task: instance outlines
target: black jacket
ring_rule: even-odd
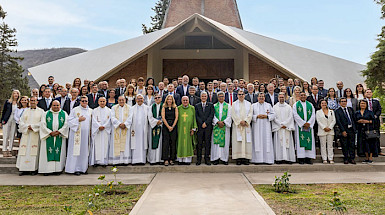
[[[312,94],[308,96],[306,100],[312,103],[312,104],[316,111],[321,109],[320,106],[320,100],[324,98],[325,97],[321,97],[323,96],[319,94],[317,95],[318,99],[317,97],[317,101],[316,103],[313,97],[313,94]]]
[[[249,101],[251,104],[256,103],[258,100],[258,95],[254,93],[253,94],[253,99],[251,102],[251,97],[249,93],[247,93],[245,97],[245,100]]]
[[[206,123],[207,127],[205,127],[211,129],[212,127],[212,123],[214,115],[214,105],[210,102],[206,102],[205,111],[203,112],[202,102],[195,105],[196,117],[197,124],[198,126],[198,130],[201,129],[203,129],[202,126],[203,123]]]
[[[6,124],[8,121],[11,115],[12,111],[12,103],[10,103],[7,99],[4,104],[4,105],[1,118],[1,122],[2,124]]]
[[[37,106],[38,107],[44,110],[45,111],[49,110],[51,108],[52,104],[52,102],[55,100],[51,99],[51,103],[50,103],[48,108],[46,104],[45,98],[43,98],[39,100]]]
[[[173,93],[173,95],[175,102],[177,106],[181,105],[181,96],[177,93]],[[167,96],[169,95],[168,92],[165,92],[163,96],[162,101],[164,103]]]
[[[348,130],[348,119],[341,106],[339,108],[335,110],[336,120],[336,122],[341,132],[341,133]],[[352,124],[352,129],[353,127],[354,132],[356,132],[356,120],[354,112],[352,108],[348,107],[347,107]]]
[[[269,103],[270,105],[271,103],[272,108],[277,102],[278,104],[278,94],[276,93],[274,93],[274,105],[273,102],[271,100],[270,95],[271,94],[267,93],[265,95],[265,102]]]
[[[380,127],[380,117],[382,109],[380,102],[376,99],[372,99],[372,111],[375,117],[374,124],[376,130],[378,130]],[[368,106],[369,108],[369,104],[368,102]]]
[[[93,99],[93,94],[91,93],[87,95],[88,99],[88,106],[92,109],[94,109],[98,107],[99,106],[98,101],[100,97],[104,97],[104,95],[102,94],[96,93],[95,100],[95,102],[93,101],[94,97]]]
[[[105,93],[101,88],[98,92],[100,94],[101,94],[105,97],[106,97],[107,100],[109,97],[109,91],[111,90],[106,90],[106,96]]]
[[[69,115],[70,113],[70,106],[71,100],[67,97],[65,97],[64,104],[62,109]],[[59,101],[60,105],[61,103],[61,97],[56,97],[58,98],[53,99]]]
[[[187,96],[189,97],[189,101],[190,105],[194,106],[202,101],[200,99],[198,96],[192,95]]]
[[[211,102],[213,104],[217,103],[218,101],[217,95],[214,91],[212,94],[212,99],[210,99],[209,92],[207,91],[206,90],[207,94],[207,98],[208,96],[207,102]]]

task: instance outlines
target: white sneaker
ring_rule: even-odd
[[[334,164],[334,161],[332,160],[328,162],[330,162],[330,164]]]
[[[327,161],[325,160],[324,159],[323,164],[327,164]]]

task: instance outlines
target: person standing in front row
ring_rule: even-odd
[[[16,90],[13,90],[12,94],[10,99],[6,100],[3,109],[1,119],[0,128],[2,125],[3,129],[3,146],[2,150],[4,158],[5,157],[12,157],[12,152],[15,135],[16,129],[16,123],[14,117],[14,115],[17,109],[17,106],[21,98],[21,96],[20,91]]]
[[[149,112],[148,116],[149,118],[148,139],[149,147],[148,145],[147,159],[150,164],[151,165],[158,164],[162,162],[162,126],[163,128],[162,122],[162,118],[161,114],[163,105],[161,96],[159,94],[155,94],[154,99],[155,103],[150,106],[149,107]]]
[[[197,161],[196,165],[198,166],[201,164],[202,154],[202,150],[204,144],[205,149],[205,153],[204,157],[206,166],[207,165],[211,165],[210,159],[212,128],[212,123],[214,115],[214,107],[212,103],[211,102],[207,102],[207,93],[202,91],[201,96],[201,102],[195,105],[196,117],[196,119],[198,127],[197,136],[198,140],[197,149]]]
[[[230,138],[230,130],[232,122],[231,115],[231,106],[225,102],[225,92],[222,91],[217,93],[218,102],[214,106],[214,112],[215,110],[213,121],[213,127],[214,125],[213,131],[211,147],[211,156],[210,158],[213,165],[218,165],[221,160],[224,165],[228,165],[229,154]]]
[[[187,96],[183,96],[182,99],[182,105],[178,106],[178,125],[177,130],[178,134],[177,151],[177,158],[180,165],[187,164],[185,165],[190,165],[194,154],[193,149],[194,136],[197,129],[196,116],[195,108],[189,104],[189,100]]]
[[[300,101],[299,101],[293,105],[293,114],[295,122],[295,136],[297,152],[297,156],[300,164],[312,164],[312,159],[316,158],[315,142],[314,133],[314,129],[313,129],[315,122],[315,110],[313,106],[310,102],[306,100],[306,93],[301,91],[300,96]]]
[[[334,130],[334,126],[336,122],[335,114],[333,110],[329,109],[329,106],[328,101],[330,101],[330,97],[329,100],[321,99],[320,103],[321,109],[316,112],[316,119],[318,123],[318,134],[320,141],[321,154],[322,158],[324,164],[327,164],[327,160],[329,160],[330,164],[334,164],[334,160],[333,159],[334,155],[333,150]],[[332,92],[330,89],[328,93]],[[332,89],[334,88],[329,88]]]
[[[251,108],[251,103],[245,100],[245,92],[242,90],[238,90],[238,100],[233,103],[231,110],[231,116],[233,120],[232,139],[232,158],[236,160],[236,164],[239,165],[243,164],[245,165],[249,165],[249,161],[252,157],[252,141],[250,124],[252,119],[253,111],[252,106]]]
[[[177,131],[176,127],[178,120],[178,109],[175,103],[174,97],[171,95],[167,95],[165,101],[163,105],[161,113],[163,123],[162,132],[162,139],[163,137],[162,146],[162,160],[164,160],[164,166],[173,165],[176,158],[176,151]]]

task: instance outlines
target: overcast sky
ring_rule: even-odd
[[[244,29],[259,34],[356,62],[366,64],[377,45],[376,37],[384,24],[384,20],[380,20],[380,7],[370,0],[246,0],[237,0]],[[157,0],[35,0],[0,0],[0,4],[8,14],[5,21],[12,27],[17,29],[17,38],[19,42],[18,50],[36,49],[58,47],[77,47],[89,50],[93,49],[142,35],[141,23],[150,23],[150,16],[154,14],[151,9]]]

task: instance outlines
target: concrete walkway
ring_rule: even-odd
[[[243,174],[236,173],[230,174],[206,174],[194,173],[190,174],[186,173],[158,173],[130,214],[147,215],[155,214],[159,215],[166,214],[227,214],[231,215],[238,214],[275,214],[265,202],[261,196],[255,191]]]

